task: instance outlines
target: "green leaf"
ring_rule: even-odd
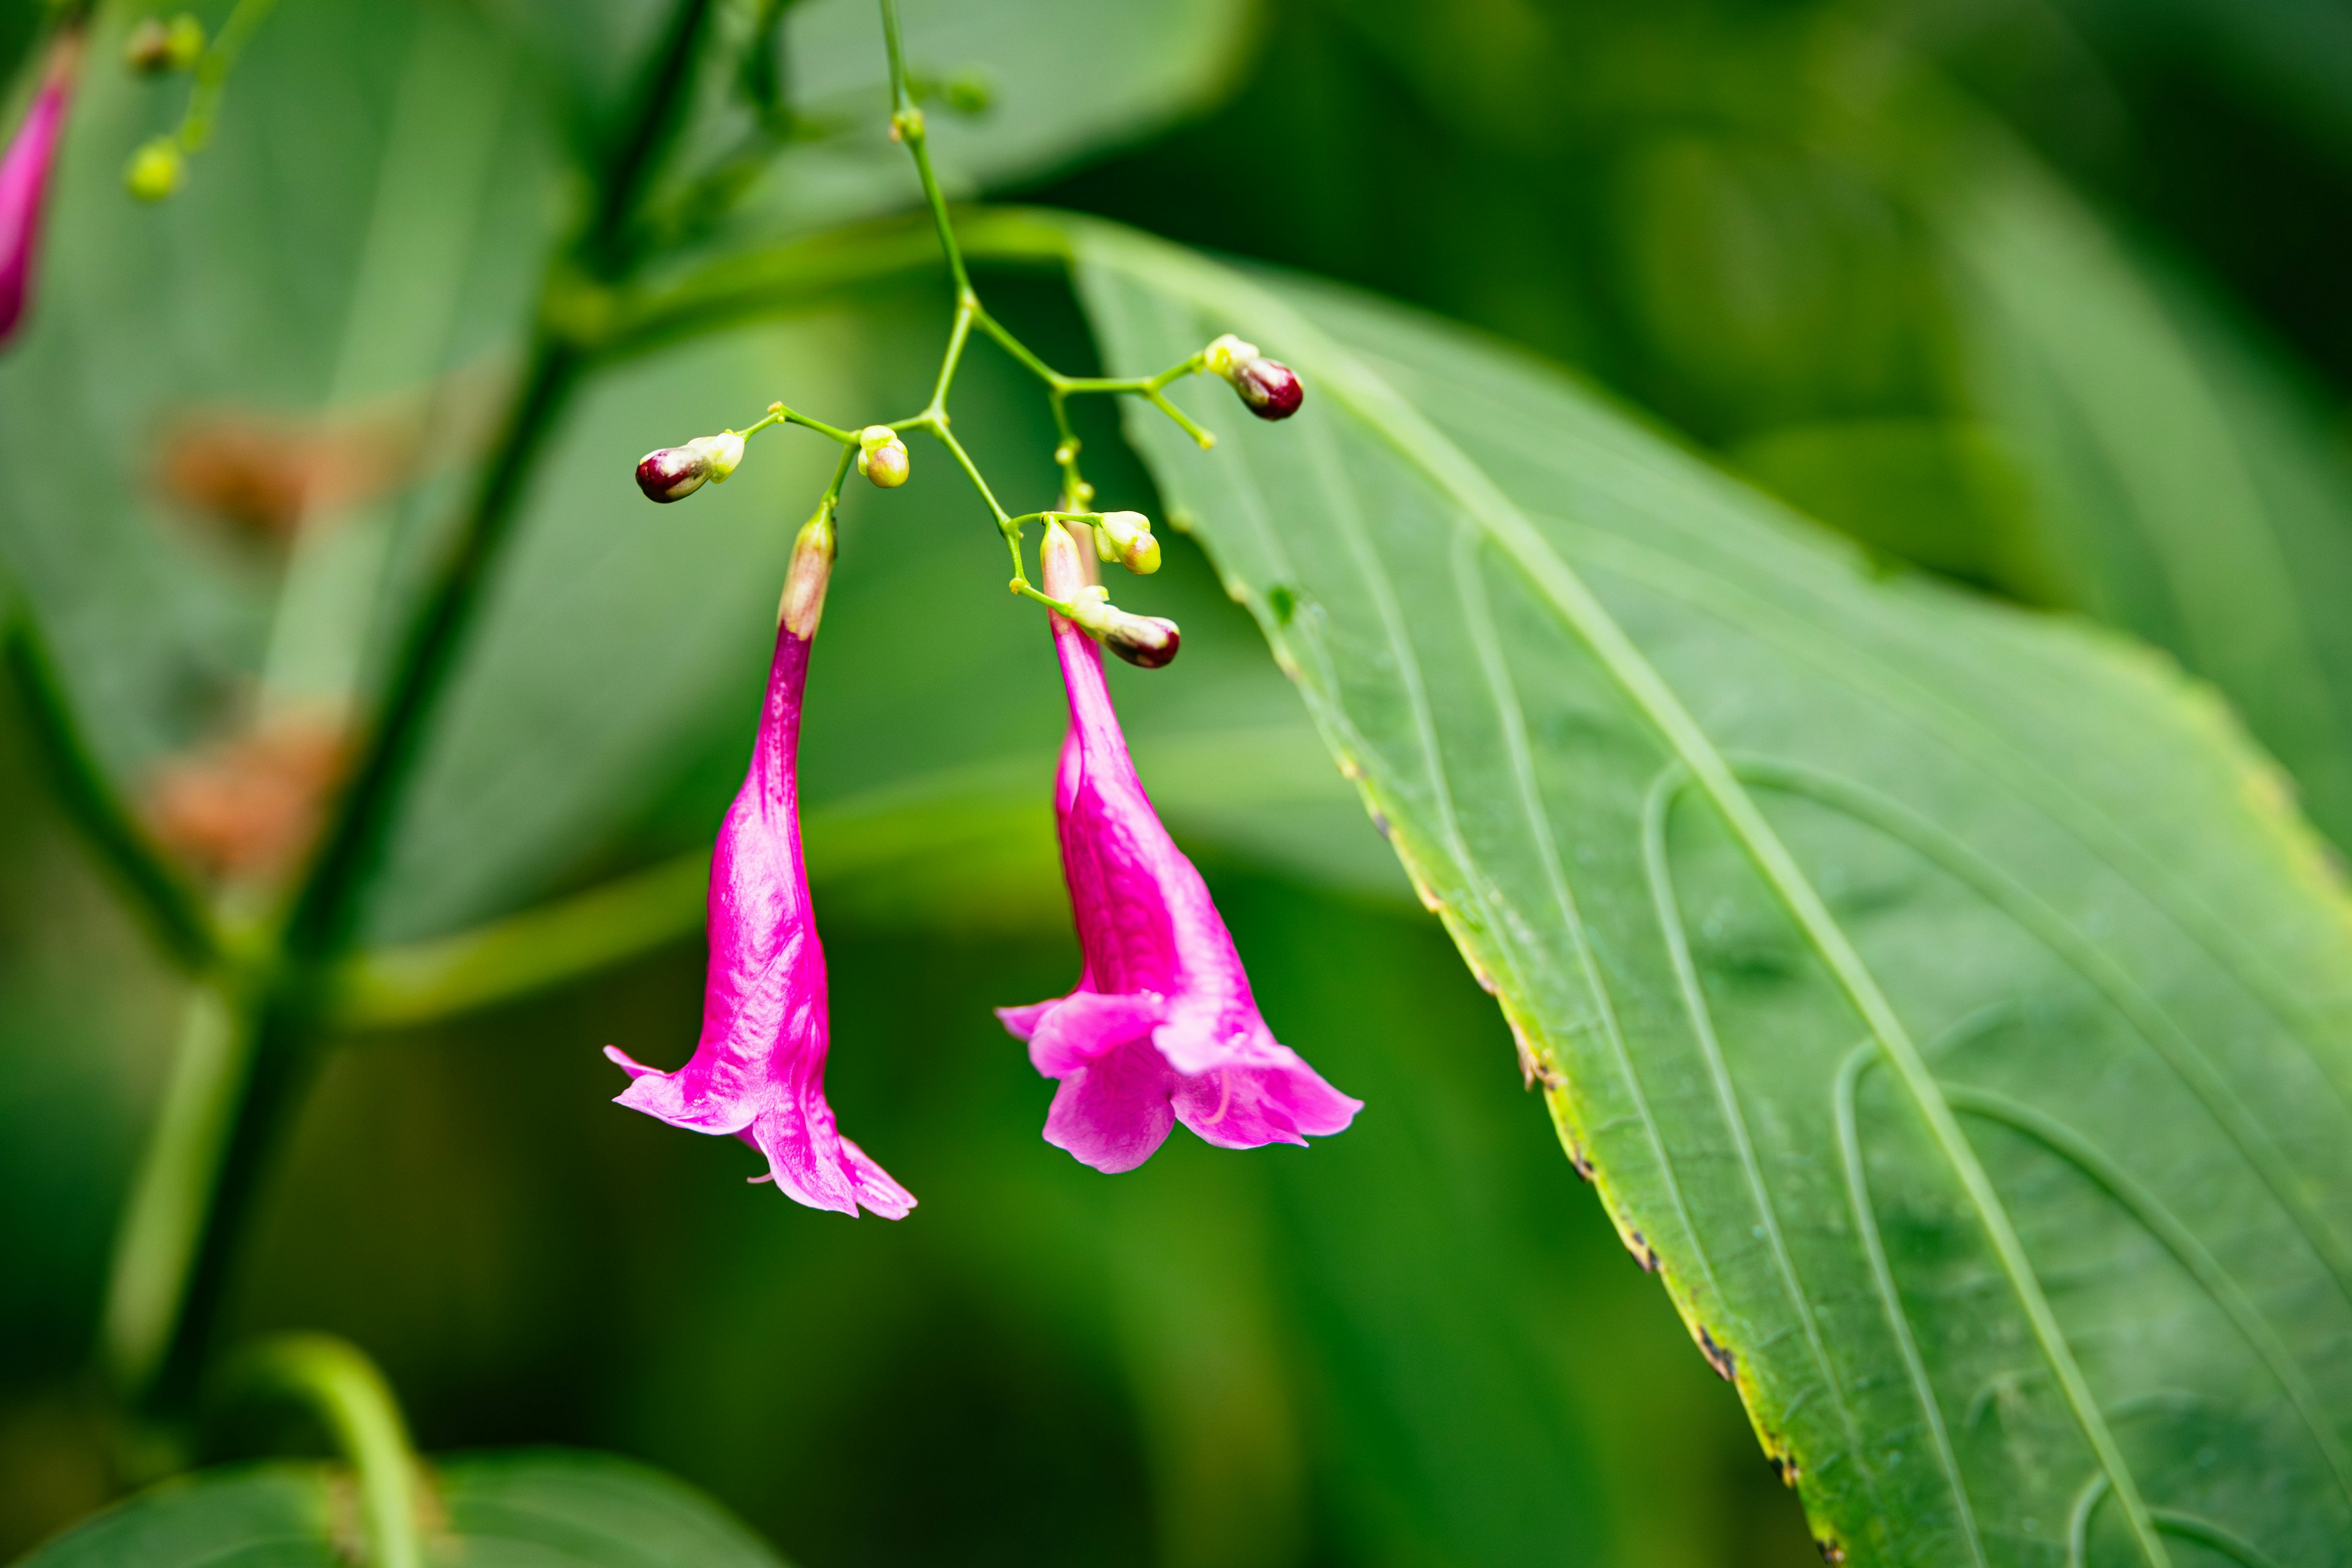
[[[700,1568],[781,1568],[782,1559],[710,1499],[670,1477],[614,1457],[586,1452],[541,1450],[467,1455],[434,1466],[434,1492],[443,1515],[432,1538],[431,1560],[477,1568],[646,1568],[689,1562]],[[162,1484],[72,1530],[26,1559],[21,1568],[337,1568],[352,1561],[356,1545],[355,1503],[348,1471],[319,1463],[275,1463],[208,1471]]]
[[[2340,609],[2352,594],[2352,468],[2326,403],[2247,331],[2115,233],[2047,177],[2014,162],[1996,163],[1948,204],[1942,221],[1956,264],[1980,406],[2010,432],[2008,444],[2032,487],[2032,545],[2063,600],[2167,647],[2225,692],[2258,739],[2294,773],[2313,819],[2340,845],[2352,844],[2352,641]]]
[[[1153,364],[1236,329],[1303,372],[1307,408],[1288,426],[1255,426],[1213,381],[1182,391],[1224,440],[1205,455],[1140,416],[1129,433],[1258,621],[1422,889],[1513,1022],[1568,1145],[1796,1482],[1827,1549],[1864,1563],[2049,1563],[2084,1521],[2094,1563],[2189,1561],[2183,1539],[2240,1539],[2281,1563],[2322,1563],[2352,1527],[2352,1254],[2337,1217],[2352,1204],[2352,1068],[2340,1009],[2352,939],[2342,888],[2211,698],[2115,641],[1916,582],[1874,582],[1851,555],[1543,368],[1397,310],[1296,279],[1245,276],[1119,230],[1009,219],[971,234],[974,252],[1035,255],[1066,244],[1110,363]]]

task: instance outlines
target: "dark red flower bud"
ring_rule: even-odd
[[[648,500],[665,503],[677,500],[699,488],[709,477],[709,458],[690,447],[657,449],[643,457],[635,470],[636,482]]]
[[[1159,668],[1171,662],[1180,651],[1181,636],[1177,624],[1163,617],[1143,616],[1121,614],[1103,637],[1104,643],[1127,662],[1143,668]]]
[[[1231,382],[1246,407],[1255,416],[1268,421],[1285,419],[1297,412],[1303,399],[1303,385],[1298,376],[1286,364],[1259,357],[1236,366]]]
[[[743,437],[731,430],[694,439],[681,447],[657,449],[642,458],[636,468],[636,479],[646,497],[658,502],[675,501],[700,488],[706,482],[723,483],[740,464],[744,453]]]

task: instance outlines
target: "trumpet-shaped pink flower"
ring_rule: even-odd
[[[1060,1082],[1044,1129],[1046,1141],[1104,1173],[1131,1170],[1149,1159],[1179,1120],[1207,1142],[1243,1149],[1334,1133],[1348,1127],[1362,1102],[1337,1091],[1293,1051],[1276,1042],[1259,1013],[1232,939],[1199,873],[1161,826],[1132,763],[1107,689],[1099,649],[1080,627],[1055,615],[1053,626],[1072,717],[1060,756],[1055,801],[1064,866],[1085,962],[1077,989],[1065,997],[998,1012],[1011,1034],[1026,1041],[1035,1068]],[[1042,553],[1045,591],[1066,600],[1084,583],[1077,550],[1059,529],[1050,528]]]
[[[804,871],[797,819],[796,750],[808,657],[832,551],[830,517],[822,511],[801,537],[780,623],[767,697],[749,774],[723,823],[714,851],[709,905],[709,954],[702,1034],[689,1063],[669,1074],[639,1065],[613,1046],[605,1053],[634,1078],[616,1101],[697,1132],[736,1135],[765,1155],[775,1184],[802,1205],[855,1215],[860,1206],[893,1220],[909,1213],[917,1200],[839,1131],[822,1086],[828,1040],[825,971]]]
[[[46,188],[65,120],[81,45],[79,34],[67,34],[55,46],[45,82],[0,161],[0,344],[12,337],[22,318],[29,291]]]

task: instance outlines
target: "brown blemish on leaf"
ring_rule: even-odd
[[[1506,1009],[1506,1018],[1512,1033],[1524,1086],[1530,1091],[1539,1081],[1548,1091],[1565,1088],[1566,1079],[1549,1060],[1549,1054],[1531,1045],[1517,1018]],[[1590,1166],[1580,1164],[1580,1170],[1590,1179]],[[1571,1160],[1579,1158],[1571,1152]]]
[[[154,778],[147,811],[158,841],[212,876],[233,879],[262,878],[287,869],[307,850],[320,828],[325,798],[341,779],[349,756],[349,733],[343,725],[320,714],[289,714],[166,764]]]
[[[1660,1268],[1660,1259],[1654,1248],[1640,1230],[1631,1230],[1625,1233],[1625,1244],[1637,1263],[1645,1273],[1656,1273]],[[1700,1331],[1701,1338],[1705,1338],[1704,1331]]]
[[[1717,1342],[1703,1325],[1696,1328],[1695,1332],[1701,1350],[1715,1371],[1727,1382],[1736,1382],[1737,1358],[1733,1352]]]
[[[1823,1561],[1833,1568],[1841,1568],[1846,1559],[1846,1553],[1843,1546],[1832,1538],[1816,1538],[1815,1545]]]

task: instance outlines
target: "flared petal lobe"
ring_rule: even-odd
[[[618,1102],[694,1131],[739,1136],[764,1154],[777,1186],[804,1205],[855,1215],[860,1207],[889,1218],[904,1217],[916,1200],[838,1130],[823,1089],[829,1040],[824,963],[811,906],[797,823],[796,747],[810,640],[780,624],[767,700],[749,774],[723,823],[713,854],[709,908],[709,955],[702,1032],[690,1061],[674,1073],[642,1067],[609,1046],[606,1054],[633,1076]]]
[[[1155,1151],[1177,1120],[1219,1147],[1244,1148],[1336,1133],[1349,1126],[1360,1102],[1336,1090],[1294,1052],[1277,1043],[1260,1016],[1234,946],[1200,875],[1165,831],[1140,784],[1110,702],[1098,648],[1082,630],[1056,615],[1052,625],[1072,714],[1057,772],[1055,806],[1065,873],[1086,965],[1078,988],[1064,998],[999,1012],[1010,1033],[1027,1041],[1036,1070],[1061,1082],[1046,1123],[1045,1140],[1101,1171],[1131,1170]],[[1066,598],[1082,579],[1076,547],[1055,528],[1043,547],[1046,592]]]
[[[80,49],[79,36],[68,35],[56,45],[44,83],[0,160],[0,345],[11,339],[24,316],[30,291],[47,185],[63,129]]]

